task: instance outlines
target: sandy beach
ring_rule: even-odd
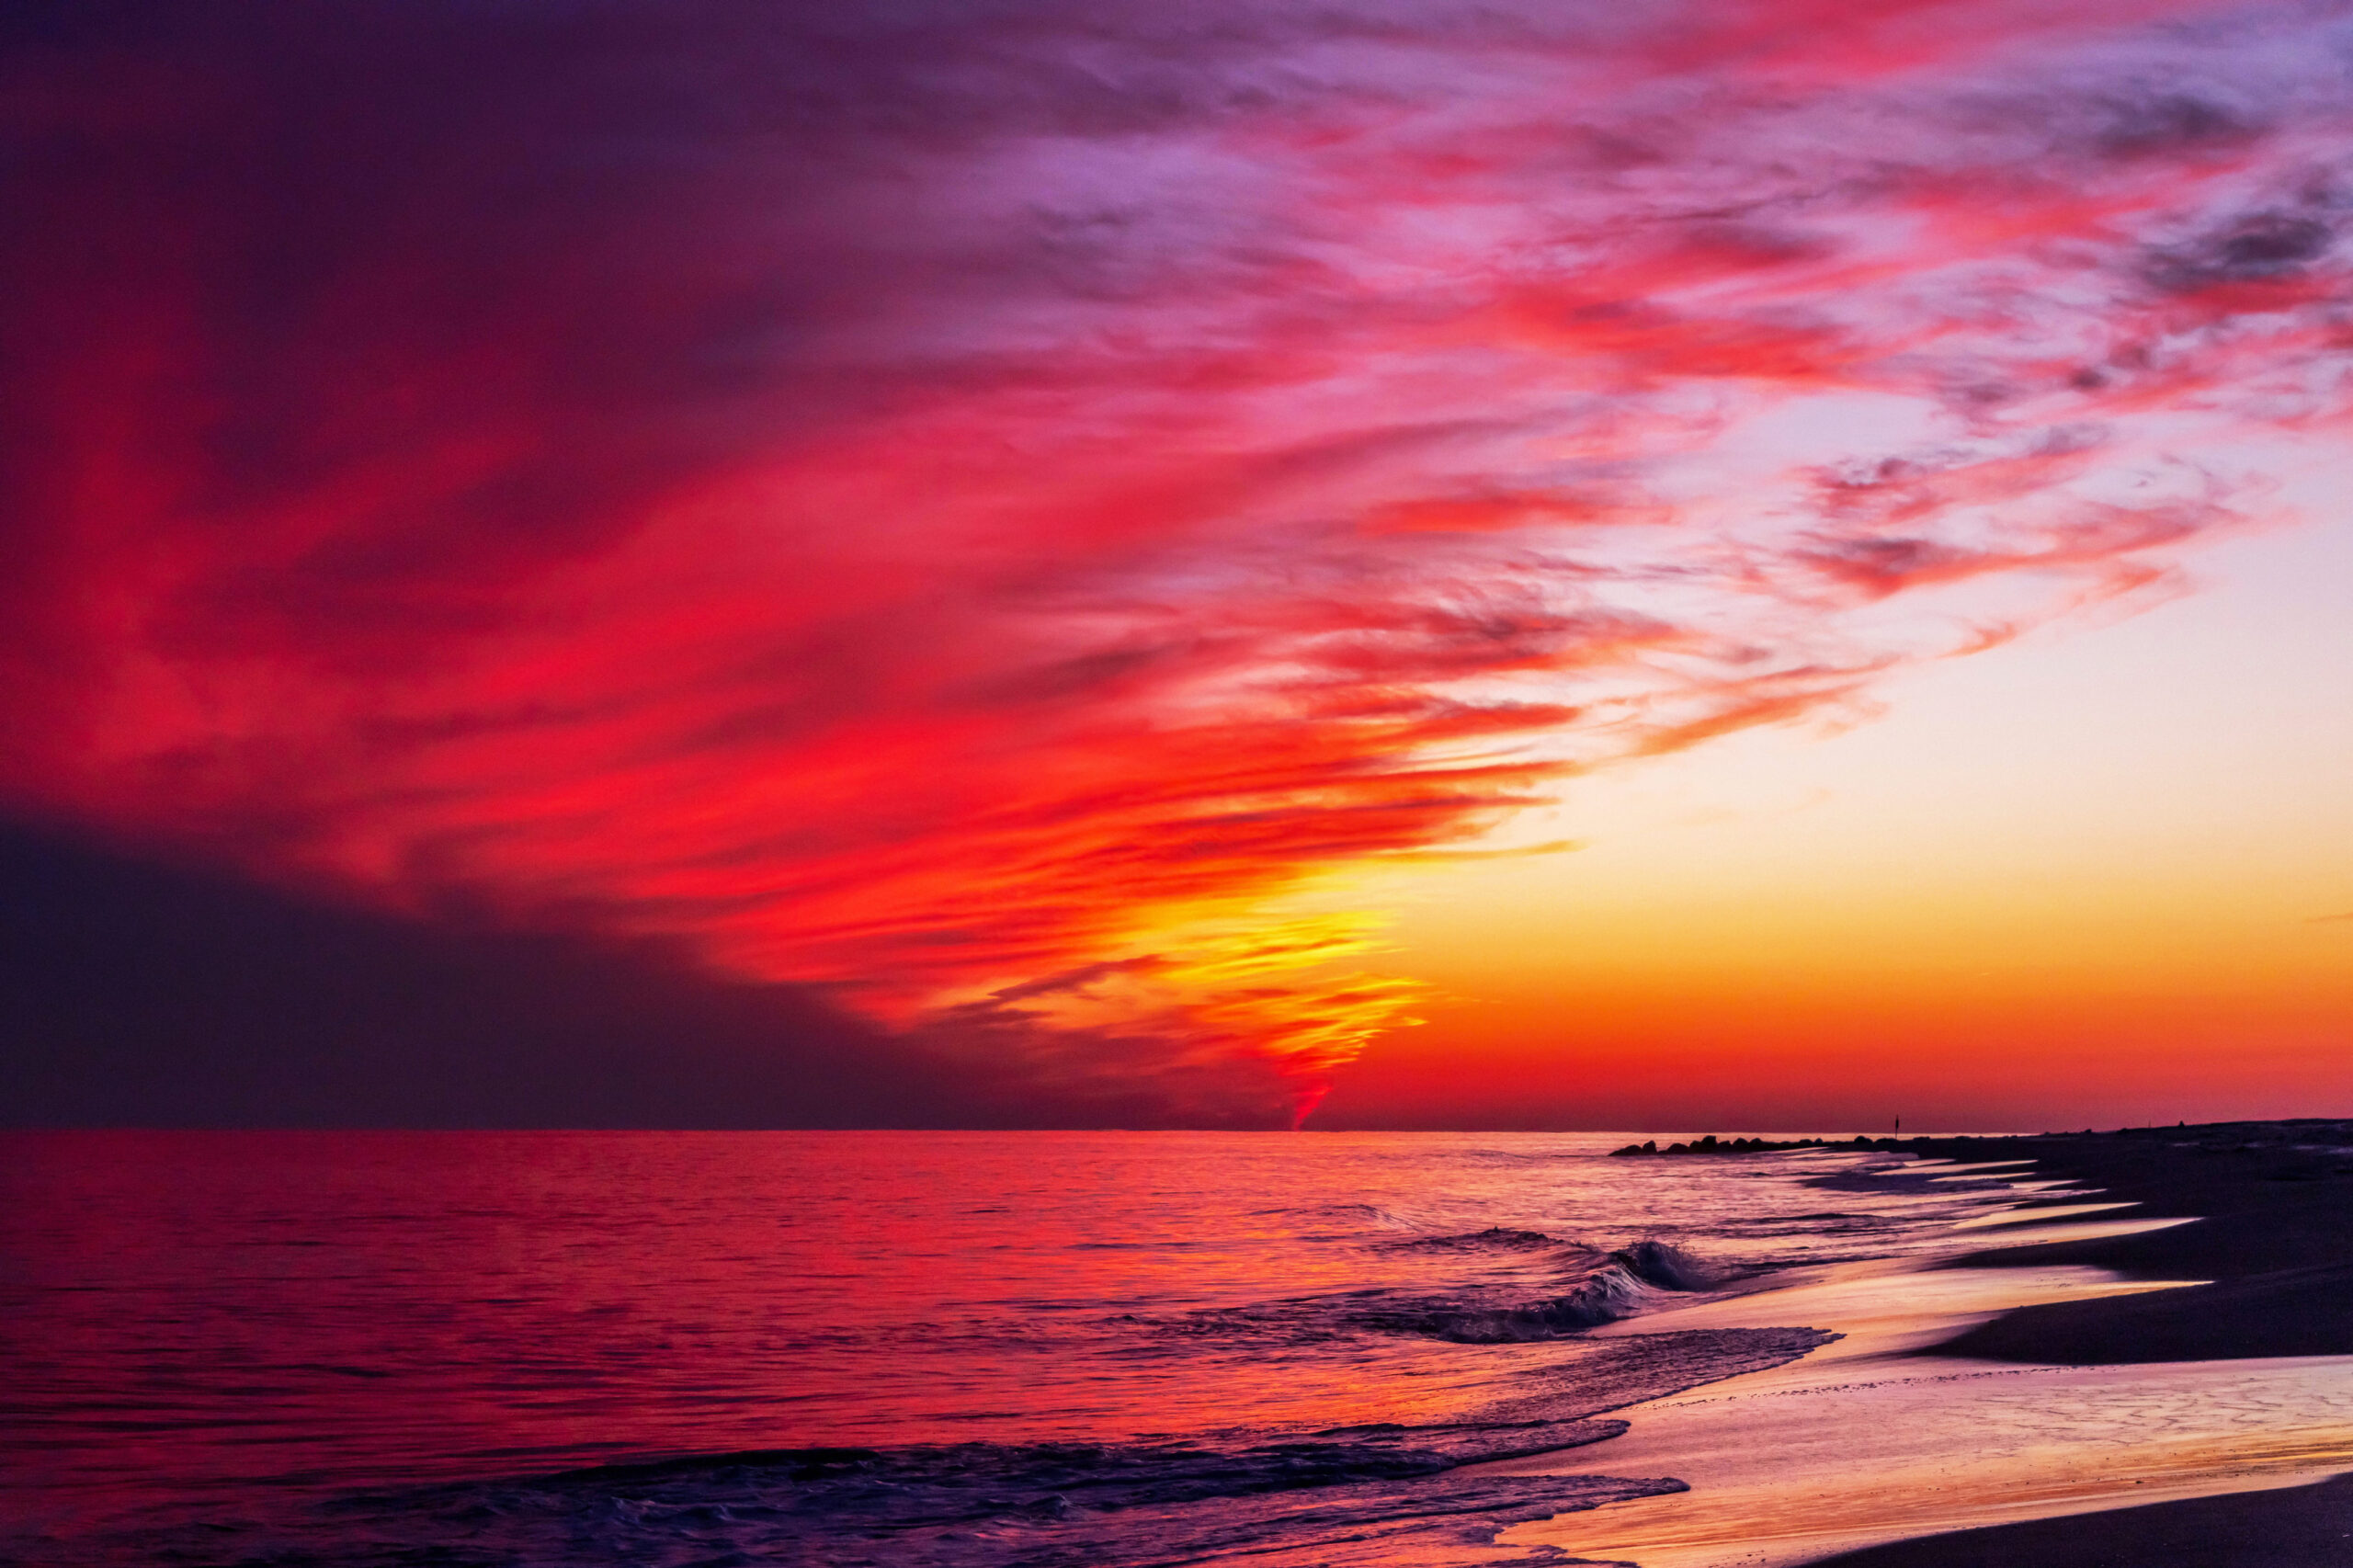
[[[2120,1237],[2068,1241],[1995,1252],[1964,1260],[1972,1267],[2098,1267],[2134,1279],[2196,1278],[2210,1284],[2025,1307],[1986,1323],[1934,1349],[1938,1357],[2092,1367],[2353,1355],[2353,1122],[2294,1121],[2229,1124],[2007,1141],[2006,1151],[2033,1155],[2040,1172],[2072,1178],[2152,1218],[2197,1216],[2191,1222]],[[1998,1526],[1875,1547],[1825,1559],[1842,1568],[2332,1568],[2353,1561],[2353,1475],[2314,1483],[2234,1493]],[[1953,1146],[1929,1143],[1924,1153],[1951,1154]]]
[[[1844,1336],[1797,1363],[1617,1412],[1631,1424],[1603,1461],[1615,1475],[1675,1475],[1692,1488],[1523,1527],[1504,1540],[1594,1562],[1637,1562],[1644,1568],[1791,1568],[1824,1562],[1887,1568],[2315,1565],[2353,1560],[2353,1315],[2343,1298],[2353,1236],[2342,1171],[2353,1168],[2353,1139],[2339,1123],[2280,1123],[2001,1140],[1905,1140],[1921,1161],[1883,1179],[1926,1187],[2000,1176],[2013,1183],[2015,1203],[1961,1226],[2004,1244],[1938,1260],[1852,1265],[1798,1275],[1783,1289],[1654,1314],[1600,1330],[1605,1335],[1801,1321]]]

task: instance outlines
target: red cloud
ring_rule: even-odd
[[[338,14],[160,6],[121,30],[68,23],[9,42],[0,108],[28,150],[6,247],[5,790],[17,806],[409,910],[449,904],[687,939],[715,966],[832,985],[880,1015],[1044,1074],[1122,1074],[1211,1096],[1235,1061],[1305,1093],[1412,1002],[1409,984],[1344,972],[1362,937],[1312,922],[1247,937],[1248,912],[1325,869],[1468,842],[1574,770],[1863,700],[1877,671],[2162,575],[2161,551],[2234,516],[2211,451],[2336,416],[2343,195],[2319,169],[2347,131],[2325,17],[2213,11],[2200,41],[2145,28],[2145,5],[2049,21],[1992,0],[1870,7],[1728,4],[1691,22],[1609,12],[1241,8],[1223,20],[1056,6],[906,24],[849,11],[817,28],[735,4],[506,16],[421,4]],[[1841,619],[1904,593],[2017,581],[2024,597],[1990,616]]]

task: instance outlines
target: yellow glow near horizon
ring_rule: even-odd
[[[1438,1094],[1493,1116],[1514,1098],[1553,1118],[1665,1103],[1677,1074],[1708,1073],[1749,1097],[1779,1096],[1800,1121],[1805,1092],[1834,1106],[1908,1095],[1925,1118],[1941,1094],[1964,1119],[1999,1114],[2035,1122],[2064,1107],[2194,1099],[2183,1114],[2340,1110],[2353,1096],[2353,921],[2330,918],[2353,911],[2353,621],[2337,608],[2353,543],[2323,525],[2242,539],[2199,560],[2201,589],[2114,626],[2051,630],[2008,647],[1922,668],[1889,683],[1883,716],[1843,732],[1772,728],[1572,781],[1559,808],[1515,826],[1514,838],[1585,840],[1578,853],[1390,869],[1358,890],[1393,911],[1397,965],[1438,987],[1427,1029],[1389,1039],[1332,1103],[1340,1115],[1393,1115],[1400,1096]]]

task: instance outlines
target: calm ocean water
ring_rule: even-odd
[[[1467,1461],[1580,1445],[1620,1430],[1599,1412],[1802,1354],[1819,1336],[1763,1328],[1586,1340],[1582,1329],[1704,1291],[1757,1288],[1787,1266],[1952,1245],[1947,1227],[1993,1195],[1965,1183],[1876,1180],[1893,1157],[1847,1153],[1676,1161],[1608,1160],[1611,1135],[596,1133],[78,1133],[0,1136],[0,1560],[23,1562],[1093,1564],[1506,1562],[1483,1543],[1505,1524],[1675,1484],[1609,1477],[1599,1449],[1590,1476],[1482,1477]]]

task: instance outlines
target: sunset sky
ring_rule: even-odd
[[[0,15],[0,889],[16,907],[0,1018],[30,1119],[373,1119],[363,1088],[324,1096],[354,1009],[406,998],[371,1025],[378,1078],[402,1070],[423,978],[337,988],[390,951],[573,954],[499,1004],[562,1009],[593,954],[712,998],[787,1000],[766,1119],[794,1119],[791,1079],[871,1076],[849,1119],[1257,1125],[1987,1129],[2353,1111],[2353,6],[1887,0],[707,3],[26,4]],[[488,1098],[414,1101],[424,1119],[557,1119],[584,1046],[551,1024]],[[596,1047],[602,1071],[658,1080],[701,1026],[659,1009]],[[413,1078],[475,1051],[415,1037]],[[245,1099],[205,1098],[228,1059],[252,1070]]]

